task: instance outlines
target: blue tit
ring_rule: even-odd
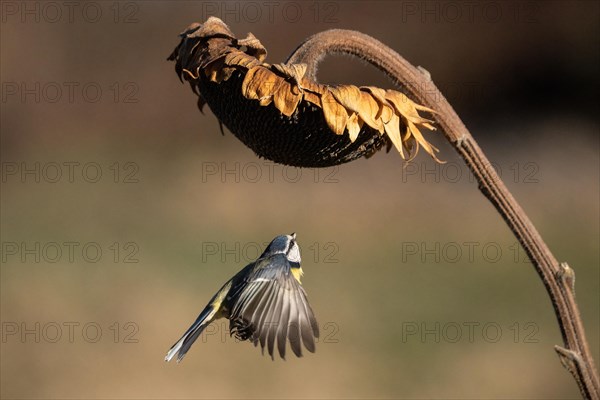
[[[315,338],[319,338],[319,331],[316,319],[307,299],[307,295],[301,284],[302,269],[300,265],[300,249],[296,241],[296,234],[276,236],[259,258],[242,269],[215,294],[193,324],[171,348],[164,359],[168,362],[177,354],[177,362],[181,361],[202,332],[212,321],[221,318],[229,319],[230,335],[242,340],[249,340],[256,346],[260,343],[263,355],[266,346],[270,357],[274,358],[275,341],[280,356],[285,360],[286,346],[288,339],[293,353],[298,357],[302,356],[302,342],[307,350],[314,353],[315,349]]]

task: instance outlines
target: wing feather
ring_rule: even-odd
[[[274,345],[278,330],[281,323],[281,318],[283,302],[281,299],[282,295],[282,288],[278,288],[277,298],[278,300],[275,305],[271,309],[272,311],[269,316],[268,320],[271,325],[269,330],[267,343],[268,345],[268,352],[272,359],[274,359]]]
[[[260,341],[262,354],[264,354],[264,350],[268,334],[271,328],[269,318],[269,314],[272,314],[275,305],[278,301],[277,297],[278,295],[279,289],[276,284],[271,283],[269,286],[269,290],[267,295],[268,299],[264,307],[261,312],[260,319],[257,326],[258,328],[257,334]]]
[[[257,293],[253,296],[260,298],[256,306],[253,310],[249,308],[247,310],[247,315],[250,317],[246,320],[250,322],[250,329],[252,330],[252,334],[251,339],[254,345],[257,346],[260,335],[260,331],[262,327],[260,325],[260,318],[265,309],[269,299],[267,294],[270,288],[270,283],[268,284],[262,285],[261,290],[257,290]]]
[[[265,289],[258,284],[249,284],[249,290],[241,293],[240,298],[233,308],[230,318],[231,322],[231,326],[230,330],[232,335],[235,334],[238,339],[243,340],[250,339],[252,336],[255,328],[252,324],[252,317],[253,313],[259,306],[263,297],[260,292],[260,291]]]
[[[278,350],[280,355],[282,359],[285,359],[286,345],[288,329],[288,324],[290,312],[290,302],[285,290],[281,294],[282,299],[281,302],[281,312],[278,326],[277,331],[277,338]]]
[[[319,336],[317,323],[306,297],[306,293],[291,272],[291,267],[284,255],[278,254],[265,259],[257,261],[257,265],[247,278],[245,287],[241,289],[233,307],[230,317],[232,334],[243,340],[250,339],[256,347],[260,343],[262,353],[266,347],[270,356],[274,358],[275,341],[280,357],[285,358],[287,340],[295,356],[302,357],[302,344],[310,352],[315,352],[315,338]]]
[[[315,349],[315,344],[312,329],[309,322],[308,317],[308,311],[306,305],[305,299],[299,289],[296,293],[296,300],[298,304],[299,308],[299,318],[298,323],[301,335],[302,341],[307,350],[314,353]]]
[[[294,353],[297,357],[302,357],[301,343],[299,322],[300,316],[298,304],[295,295],[292,291],[288,291],[287,294],[290,298],[290,315],[288,325],[288,335],[290,343],[291,348]]]

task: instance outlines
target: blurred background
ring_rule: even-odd
[[[352,28],[376,37],[428,71],[474,135],[559,260],[568,261],[577,273],[577,298],[596,363],[600,362],[599,187],[599,5],[595,2],[348,1],[242,2],[201,1],[99,2],[51,2],[3,1],[1,32],[1,215],[1,397],[17,399],[90,398],[578,398],[579,391],[552,348],[562,341],[548,295],[522,249],[440,133],[426,133],[448,163],[436,166],[423,152],[406,167],[398,154],[382,152],[340,167],[317,170],[288,168],[259,159],[226,129],[223,137],[210,110],[198,112],[195,95],[175,75],[173,64],[165,60],[179,40],[177,36],[187,25],[213,15],[222,18],[240,38],[252,31],[269,50],[268,62],[279,63],[308,35],[330,28]],[[256,257],[275,235],[297,231],[305,273],[303,282],[323,333],[315,354],[272,361],[251,345],[229,339],[226,322],[215,323],[198,341],[181,365],[164,363],[164,356],[223,282]],[[376,70],[348,57],[329,57],[319,70],[320,82],[391,86]]]

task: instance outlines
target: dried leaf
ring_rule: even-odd
[[[196,74],[187,69],[182,69],[183,73],[187,74],[190,78],[194,80],[198,79],[199,75],[198,77],[199,70],[197,68],[196,70]]]
[[[380,107],[378,103],[375,99],[371,94],[364,91],[360,91],[359,112],[359,116],[371,127],[377,130],[381,133],[385,132],[384,131],[384,124],[377,116],[380,111]]]
[[[419,115],[414,107],[414,103],[404,94],[393,90],[386,90],[386,99],[394,106],[396,110],[399,114],[411,119],[415,117],[419,118]]]
[[[329,90],[338,102],[349,110],[358,113],[360,109],[361,93],[358,87],[351,85],[342,85],[338,86],[329,87]]]
[[[305,90],[303,94],[303,99],[308,102],[312,103],[322,109],[321,96],[312,92],[308,91]]]
[[[310,91],[319,95],[325,92],[326,86],[324,85],[319,84],[311,80],[306,78],[302,78],[299,83],[300,88],[304,91]]]
[[[278,77],[280,84],[277,88],[276,92],[273,95],[273,101],[276,108],[280,110],[281,113],[289,117],[293,114],[302,98],[302,94],[299,90],[297,86],[291,84],[280,77]]]
[[[307,66],[306,64],[289,64],[291,65],[283,64],[275,64],[271,66],[279,72],[288,77],[293,79],[293,81],[297,84],[302,80],[306,72]]]
[[[434,146],[427,141],[422,135],[419,129],[410,121],[408,121],[408,127],[412,135],[415,139],[417,144],[422,146],[426,152],[438,162],[443,163],[437,158],[436,153],[440,151]],[[415,154],[416,157],[416,151]],[[418,145],[417,148],[418,150]]]
[[[249,69],[260,64],[256,58],[244,53],[240,52],[233,52],[226,55],[224,63],[230,66],[237,66],[244,67]]]
[[[335,134],[340,135],[344,133],[349,116],[345,107],[338,103],[338,102],[330,91],[327,89],[321,98],[324,116],[328,126]]]
[[[393,114],[389,121],[385,125],[385,131],[387,135],[391,142],[401,155],[402,158],[405,159],[402,140],[400,132],[400,119],[397,114]]]
[[[224,67],[224,58],[219,58],[205,67],[204,70],[205,75],[209,78],[209,80],[213,82],[220,83],[231,75],[231,69],[227,68],[226,70]]]
[[[266,106],[272,103],[273,99],[273,96],[267,96],[269,97],[264,97],[259,100],[259,104],[262,106]]]
[[[404,94],[396,91],[390,90],[386,90],[386,97],[394,106],[399,113],[412,122],[421,124],[425,123],[429,123],[433,121],[427,119],[420,116],[417,110],[417,105]],[[420,105],[419,104],[418,108],[424,111],[436,112],[428,108]]]
[[[225,36],[230,38],[235,39],[234,35],[226,24],[220,19],[215,17],[210,16],[203,24],[193,23],[180,35],[184,35],[191,38],[208,38],[216,36]]]
[[[342,85],[330,88],[330,91],[339,102],[350,111],[357,113],[364,122],[372,128],[376,129],[382,133],[384,130],[383,123],[379,120],[375,119],[375,117],[379,112],[379,107],[376,101],[369,93],[361,91],[358,87],[351,85]]]
[[[393,105],[391,105],[385,97],[385,90],[380,88],[374,87],[361,87],[362,90],[366,90],[370,92],[375,100],[378,102],[380,109],[378,115],[374,118],[379,118],[384,124],[388,123],[394,113]]]
[[[245,97],[249,99],[255,99],[260,100],[266,97],[273,96],[278,89],[279,85],[283,83],[283,79],[282,79],[265,67],[257,66],[248,71],[242,85],[242,92]]]
[[[253,79],[254,79],[254,75],[262,68],[261,66],[257,66],[252,68],[247,71],[242,84],[242,93],[244,97],[251,99],[256,99],[257,97],[254,89],[252,97],[251,95],[250,97],[249,90],[249,86]]]
[[[347,121],[346,128],[348,130],[350,141],[353,142],[357,139],[362,126],[362,124],[358,117],[357,113],[352,113],[348,119]]]
[[[247,37],[244,39],[238,40],[238,44],[241,46],[246,46],[248,50],[247,49],[247,54],[254,57],[261,63],[263,62],[267,55],[267,50],[262,44],[252,33],[248,33]]]

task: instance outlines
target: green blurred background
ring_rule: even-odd
[[[552,348],[562,342],[553,311],[542,283],[503,221],[481,194],[466,169],[438,132],[428,134],[448,163],[439,167],[422,153],[406,168],[397,154],[380,154],[336,168],[313,170],[286,168],[259,159],[227,130],[223,137],[210,110],[201,115],[189,87],[181,85],[166,57],[178,42],[177,34],[190,23],[215,15],[225,20],[240,38],[252,31],[269,50],[268,62],[281,62],[308,35],[329,28],[353,28],[376,37],[430,72],[489,156],[558,259],[568,261],[577,273],[577,298],[595,359],[599,362],[599,167],[598,136],[599,5],[594,2],[375,2],[90,2],[55,3],[2,1],[1,50],[2,263],[1,270],[1,397],[18,399],[85,398],[577,398],[579,391]],[[228,337],[226,323],[217,323],[196,344],[181,365],[166,364],[162,358],[221,284],[255,257],[275,235],[297,231],[303,255],[304,283],[322,331],[316,354],[274,362],[247,343],[237,343]],[[343,57],[330,57],[318,72],[321,82],[391,86],[374,68]]]

